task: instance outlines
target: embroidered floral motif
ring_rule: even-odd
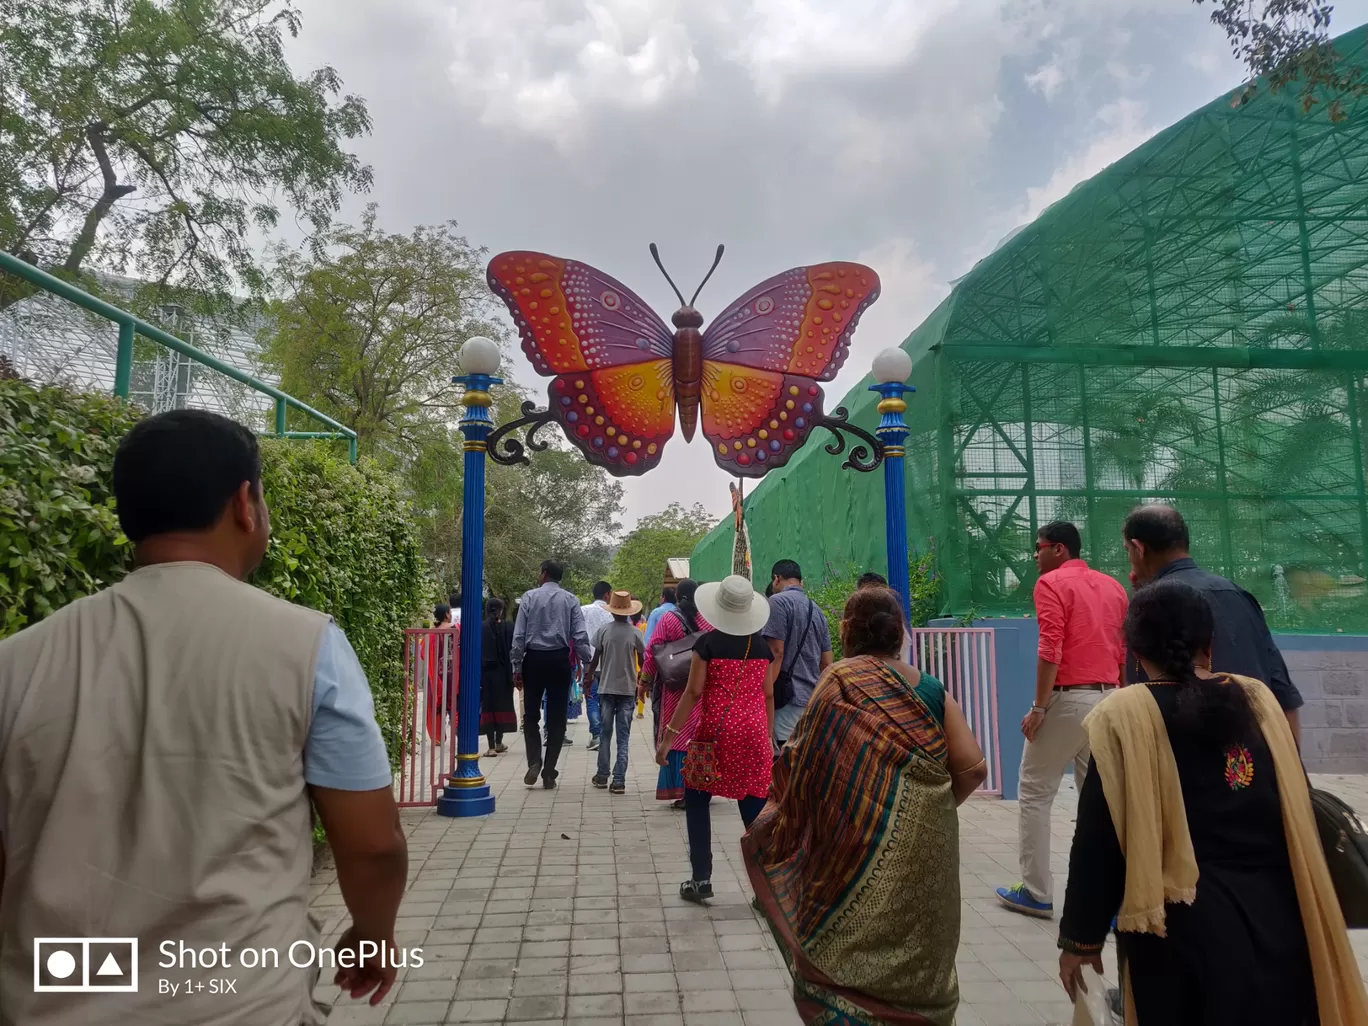
[[[1246,747],[1242,745],[1231,745],[1226,752],[1226,769],[1225,776],[1228,786],[1233,790],[1239,790],[1247,787],[1252,783],[1254,772],[1252,757]]]

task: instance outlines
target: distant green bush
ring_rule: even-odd
[[[272,544],[253,582],[281,598],[331,614],[347,634],[371,683],[378,718],[392,761],[399,756],[403,685],[403,630],[417,622],[427,595],[428,575],[398,482],[371,463],[353,466],[325,442],[262,441],[264,487],[272,521]],[[36,622],[73,600],[113,584],[130,570],[132,549],[117,524],[112,493],[112,463],[118,441],[141,415],[137,409],[111,397],[34,384],[0,372],[0,639]]]
[[[909,560],[910,623],[914,627],[923,627],[941,612],[941,583],[936,568],[934,548],[924,553],[913,552]],[[858,579],[864,571],[850,566],[838,572],[828,564],[821,585],[808,589],[808,594],[821,609],[827,618],[835,659],[842,658],[840,627],[846,602],[857,587]]]

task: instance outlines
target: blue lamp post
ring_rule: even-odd
[[[462,374],[452,380],[466,388],[462,401],[466,411],[459,425],[464,438],[464,482],[462,539],[462,591],[457,732],[457,766],[436,806],[440,816],[464,817],[485,815],[494,812],[495,800],[479,766],[479,725],[481,709],[481,634],[483,585],[486,441],[494,426],[489,411],[491,403],[489,387],[503,383],[496,375],[500,365],[500,354],[496,343],[478,335],[464,342],[459,357]]]
[[[877,408],[881,418],[876,434],[883,446],[883,461],[885,476],[886,538],[888,578],[891,587],[901,598],[905,614],[910,616],[910,589],[908,564],[904,445],[908,430],[904,417],[906,406],[905,395],[916,390],[905,382],[913,370],[911,357],[900,348],[889,348],[880,353],[873,362],[873,376],[876,383],[868,387],[882,396]]]

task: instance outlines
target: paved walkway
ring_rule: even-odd
[[[655,767],[649,747],[649,716],[635,724],[627,795],[617,797],[593,788],[586,722],[573,723],[557,791],[522,786],[525,763],[519,739],[505,756],[481,761],[498,799],[497,813],[482,820],[444,819],[424,810],[403,813],[410,849],[411,885],[401,910],[396,940],[400,947],[422,946],[426,964],[403,972],[400,983],[378,1009],[341,998],[328,1020],[329,1026],[437,1026],[450,1023],[581,1023],[599,1026],[800,1026],[791,1000],[791,982],[768,930],[751,908],[739,854],[740,821],[734,803],[714,802],[715,900],[705,910],[678,899],[678,884],[689,875],[682,814],[654,800]],[[1057,980],[1056,924],[1028,919],[998,908],[991,888],[1016,879],[1016,803],[975,799],[961,808],[962,934],[959,961],[962,1001],[957,1026],[1035,1026],[1070,1022],[1072,1011]],[[315,909],[331,942],[346,924],[335,874],[325,868],[315,880]],[[1065,782],[1054,816],[1054,857],[1061,894],[1074,806],[1073,784]],[[1368,778],[1340,777],[1323,782],[1360,809],[1368,809]],[[1355,938],[1361,969],[1368,966],[1368,940]],[[320,999],[332,1002],[336,988],[320,984]]]

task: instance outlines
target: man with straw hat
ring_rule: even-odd
[[[626,591],[613,591],[606,608],[613,619],[599,628],[592,640],[594,652],[586,677],[597,680],[601,727],[597,772],[592,781],[596,788],[608,788],[612,794],[624,794],[630,735],[635,699],[638,663],[645,653],[642,633],[631,624],[630,618],[641,611],[643,605]],[[615,732],[617,736],[617,752],[610,785],[609,776],[609,759]]]

